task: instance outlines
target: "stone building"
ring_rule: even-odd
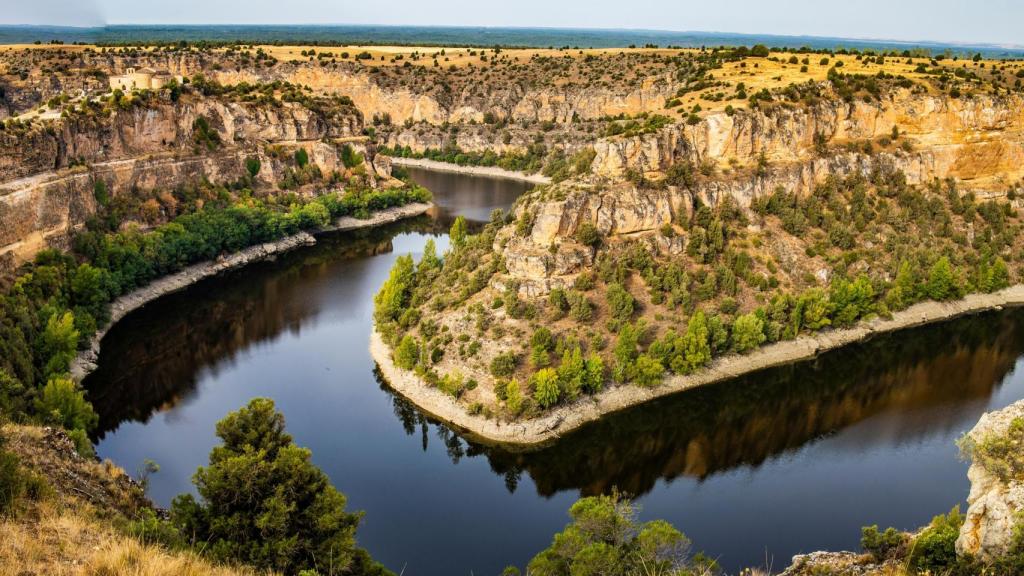
[[[181,81],[181,77],[176,76],[172,76],[169,72],[161,70],[160,71],[147,67],[143,68],[128,68],[124,75],[110,77],[109,81],[111,89],[119,89],[123,91],[129,91],[137,89],[160,89],[169,82],[172,78]]]

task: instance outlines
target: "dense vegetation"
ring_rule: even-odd
[[[528,565],[527,574],[534,576],[623,576],[637,574],[662,574],[678,576],[699,576],[717,573],[717,566],[714,561],[700,554],[690,557],[690,541],[672,525],[662,520],[641,523],[637,521],[635,508],[630,501],[615,494],[584,498],[573,504],[569,511],[572,521],[563,531],[555,535],[550,546],[535,556]],[[517,569],[506,569],[506,574],[517,574]]]
[[[324,228],[336,217],[348,215],[363,217],[374,211],[429,199],[429,191],[413,186],[389,190],[355,189],[342,193],[329,193],[310,199],[285,194],[256,198],[248,188],[233,189],[206,183],[179,188],[166,201],[182,209],[179,216],[150,230],[121,225],[129,215],[123,202],[111,200],[102,181],[97,181],[96,197],[104,209],[73,240],[73,252],[67,255],[50,249],[40,252],[0,295],[0,410],[16,421],[33,421],[63,426],[69,430],[83,453],[92,453],[87,435],[97,420],[80,387],[68,378],[69,365],[76,354],[109,319],[109,303],[119,296],[191,264],[299,232]]]
[[[916,534],[908,534],[889,527],[881,532],[875,524],[862,529],[861,548],[877,562],[906,567],[907,574],[940,574],[946,576],[976,576],[980,574],[1008,575],[1024,573],[1024,520],[1019,521],[1009,552],[1006,556],[988,561],[983,561],[970,555],[957,556],[955,545],[965,518],[957,505],[947,514],[935,516],[931,523]]]
[[[212,558],[227,562],[239,562],[288,574],[321,569],[326,574],[352,574],[385,576],[391,573],[373,561],[365,551],[356,547],[354,535],[361,515],[345,512],[346,498],[331,485],[327,476],[310,462],[310,450],[293,445],[291,436],[285,432],[284,419],[270,399],[256,398],[242,409],[227,416],[217,424],[217,435],[223,443],[211,450],[209,467],[200,467],[194,478],[200,500],[187,493],[174,499],[171,511],[172,523],[176,538],[190,548],[201,548]]]
[[[601,389],[609,381],[654,387],[670,374],[684,375],[697,371],[724,354],[743,354],[761,346],[827,328],[845,328],[865,318],[889,315],[922,300],[948,301],[973,292],[991,292],[1009,286],[1018,274],[1021,223],[1010,203],[978,200],[960,192],[952,182],[937,182],[925,187],[910,186],[902,173],[880,166],[867,177],[831,178],[806,197],[780,190],[755,199],[750,211],[739,208],[726,198],[714,207],[698,204],[658,232],[662,242],[682,242],[682,253],[671,257],[658,250],[654,238],[604,238],[593,225],[581,225],[571,240],[594,249],[594,266],[577,275],[570,287],[553,289],[546,300],[519,297],[515,278],[504,277],[504,263],[490,248],[529,235],[533,220],[532,202],[573,192],[554,188],[538,190],[524,198],[516,219],[499,213],[479,236],[467,238],[447,256],[414,266],[411,260],[399,261],[400,273],[388,286],[402,284],[400,314],[377,313],[377,325],[394,346],[403,345],[403,364],[458,397],[478,381],[462,375],[470,368],[494,378],[494,389],[508,417],[535,412]],[[460,311],[473,320],[476,334],[453,335],[448,325],[449,311]],[[507,288],[502,294],[489,287],[492,278],[500,278]],[[499,354],[493,358],[479,353],[491,341]],[[469,406],[473,410],[494,412],[497,406]],[[693,167],[669,173],[689,174]],[[445,375],[445,366],[460,366]]]

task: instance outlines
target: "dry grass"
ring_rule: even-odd
[[[262,574],[253,570],[215,566],[189,552],[170,552],[159,547],[144,544],[135,539],[119,534],[101,520],[93,519],[90,506],[60,506],[50,501],[37,504],[30,504],[17,517],[0,520],[0,576],[46,575],[51,576],[111,576],[204,575],[227,576]]]
[[[149,545],[118,530],[117,525],[135,517],[139,510],[150,506],[139,487],[119,468],[108,461],[100,462],[79,456],[65,433],[48,428],[12,425],[4,427],[3,432],[8,441],[6,448],[19,456],[22,467],[44,479],[49,486],[41,502],[21,499],[14,517],[0,517],[0,576],[44,575],[49,576],[91,575],[99,576],[214,575],[223,576],[264,574],[251,569],[216,566],[188,551],[170,551],[159,546]]]

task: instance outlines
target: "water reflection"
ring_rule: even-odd
[[[816,360],[767,370],[717,385],[704,387],[619,413],[569,435],[552,446],[536,452],[518,453],[456,441],[438,425],[438,432],[454,462],[468,455],[485,454],[494,472],[504,477],[509,490],[515,490],[520,474],[528,473],[540,495],[548,496],[567,489],[586,495],[609,493],[614,487],[636,496],[650,492],[658,481],[686,476],[704,480],[712,475],[742,467],[753,467],[876,416],[892,412],[900,417],[858,436],[857,448],[913,442],[940,429],[957,431],[970,426],[983,411],[990,396],[1013,369],[1024,348],[1024,310],[1015,310],[960,319],[946,324],[899,332],[823,355]],[[408,434],[421,433],[425,450],[427,444],[426,419],[402,398],[394,397],[395,412]]]
[[[99,370],[84,382],[102,420],[98,453],[132,471],[148,457],[159,462],[162,471],[150,479],[150,495],[161,505],[193,488],[190,479],[215,444],[215,423],[256,396],[272,397],[286,417],[289,431],[348,497],[351,509],[367,511],[359,541],[391,569],[420,575],[497,574],[509,563],[523,564],[566,523],[565,511],[577,495],[607,492],[614,486],[639,496],[642,518],[665,518],[690,535],[696,547],[714,553],[729,571],[762,563],[767,549],[783,563],[802,550],[856,548],[861,525],[876,523],[912,529],[964,498],[967,492],[966,465],[958,460],[954,440],[984,412],[1024,397],[1024,377],[1012,373],[1024,347],[1024,312],[1010,310],[887,336],[806,362],[695,390],[617,414],[533,453],[514,453],[470,443],[447,428],[431,422],[380,383],[367,349],[372,322],[372,299],[398,254],[419,254],[431,237],[443,252],[453,216],[463,214],[480,223],[496,208],[507,208],[522,188],[443,174],[430,185],[440,208],[431,216],[373,231],[322,238],[318,245],[192,287],[130,314],[104,338]]]

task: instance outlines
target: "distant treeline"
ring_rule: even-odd
[[[750,46],[761,44],[774,48],[803,47],[816,51],[831,50],[886,52],[921,51],[929,54],[972,55],[979,52],[987,58],[1024,58],[1024,49],[980,44],[975,45],[927,42],[874,41],[826,37],[635,30],[597,30],[560,28],[509,28],[340,25],[121,25],[86,28],[47,26],[0,26],[0,44],[61,42],[109,45],[231,44],[326,45],[403,45],[407,46],[440,45],[456,47],[549,48],[620,48],[632,46],[690,48],[724,46]]]

